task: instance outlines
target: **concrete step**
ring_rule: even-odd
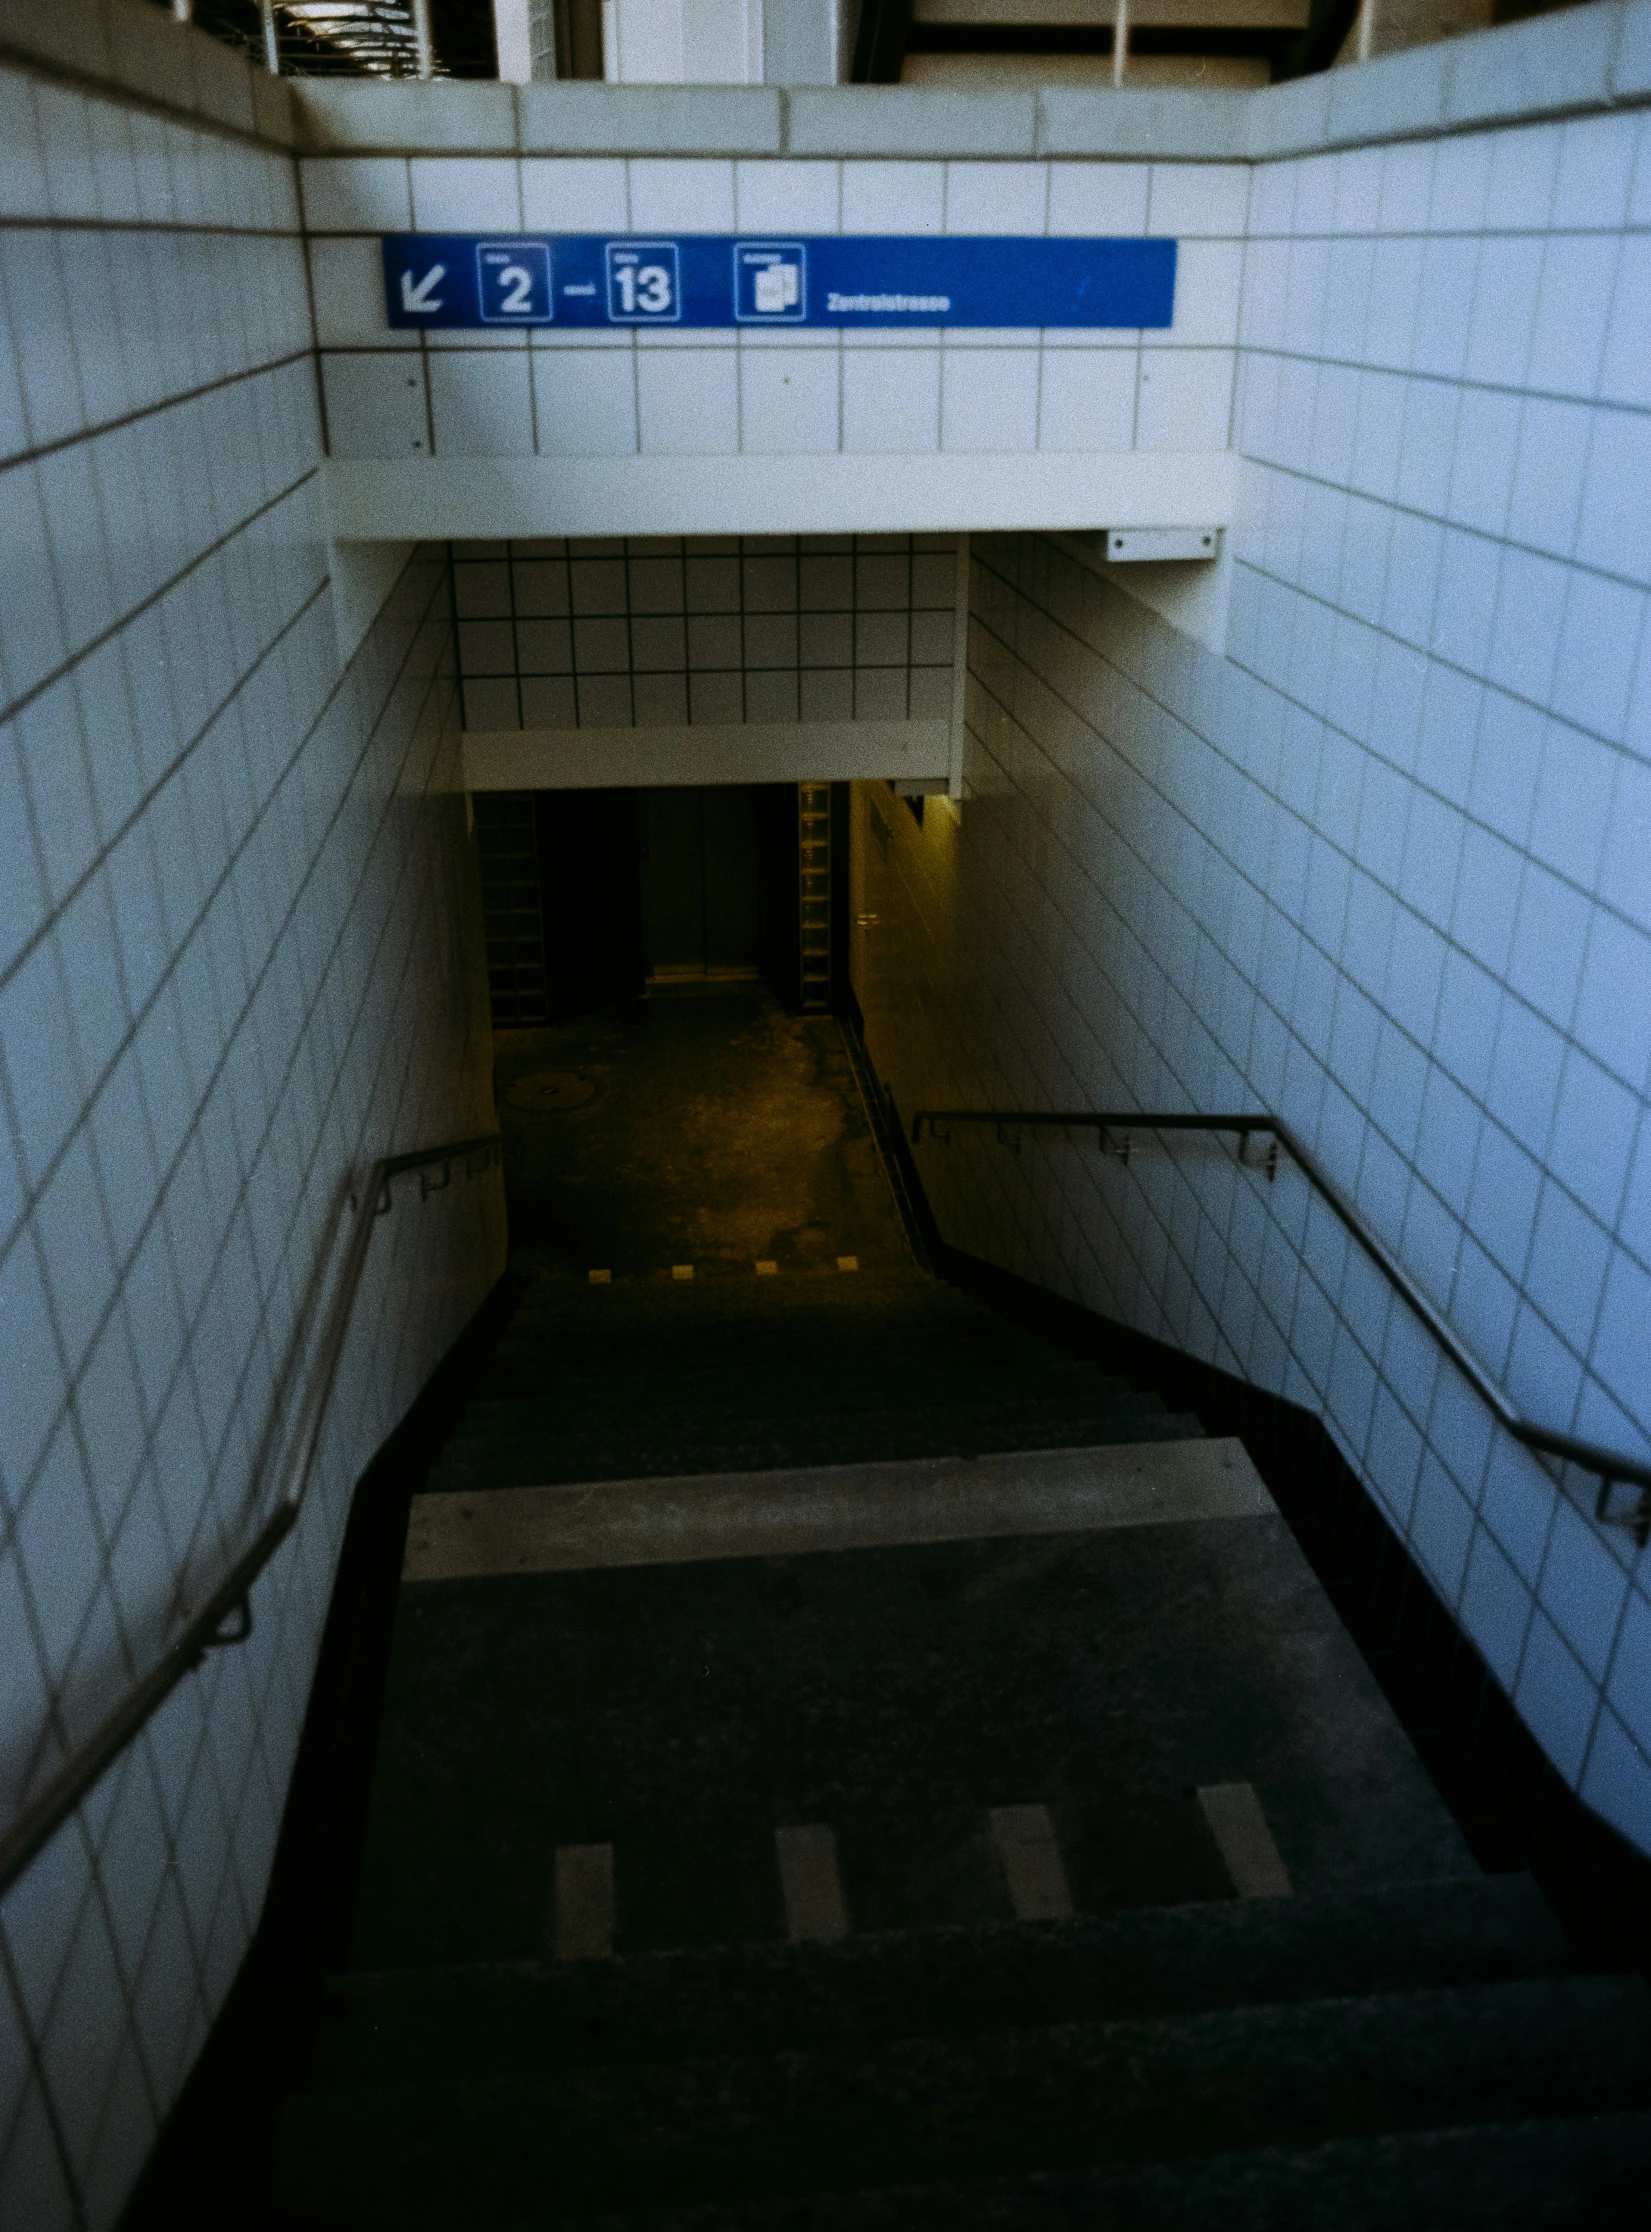
[[[991,1361],[942,1352],[917,1359],[873,1352],[853,1359],[847,1371],[833,1358],[821,1370],[807,1353],[790,1353],[780,1368],[756,1374],[750,1361],[693,1367],[674,1364],[644,1368],[612,1366],[601,1372],[570,1372],[554,1365],[530,1390],[481,1394],[467,1405],[459,1431],[494,1431],[560,1420],[574,1404],[588,1411],[644,1391],[662,1406],[692,1402],[708,1410],[729,1402],[742,1409],[778,1406],[827,1386],[872,1408],[877,1402],[931,1392],[937,1400],[999,1388],[1007,1396],[1027,1395],[1050,1399],[1064,1394],[1163,1407],[1157,1394],[1136,1394],[1123,1379],[1067,1359],[1038,1357],[994,1370]]]
[[[631,1476],[582,1477],[562,1482],[502,1483],[480,1495],[470,1477],[456,1491],[435,1489],[412,1499],[403,1565],[404,1583],[789,1556],[808,1552],[1133,1530],[1141,1526],[1278,1516],[1240,1441],[1192,1435],[1083,1446],[1061,1444],[970,1458],[893,1456],[866,1462]],[[496,1667],[503,1657],[498,1609],[488,1615],[488,1661]],[[633,1680],[647,1654],[627,1648],[627,1674]],[[444,1695],[452,1685],[446,1667],[438,1677]]]
[[[592,1391],[575,1385],[563,1398],[555,1394],[470,1405],[444,1449],[444,1456],[460,1460],[473,1453],[556,1444],[571,1436],[612,1432],[617,1416],[629,1426],[646,1430],[650,1421],[666,1422],[674,1432],[712,1436],[777,1424],[793,1427],[812,1417],[824,1420],[932,1414],[968,1417],[972,1428],[994,1417],[1028,1425],[1046,1418],[1156,1420],[1168,1416],[1160,1396],[1089,1383],[1032,1383],[1023,1388],[981,1389],[961,1375],[939,1384],[848,1386],[822,1391],[804,1375],[795,1381],[771,1375],[755,1387],[722,1389],[689,1406],[688,1390],[644,1385]]]
[[[1271,2148],[1130,2172],[1078,2171],[809,2196],[804,2216],[795,2197],[746,2204],[554,2220],[564,2232],[794,2232],[804,2223],[811,2232],[1188,2232],[1191,2227],[1220,2227],[1222,2232],[1494,2232],[1584,2232],[1638,2220],[1651,2179],[1651,2114],[1633,2111],[1336,2141],[1311,2149]],[[548,2232],[549,2219],[517,2219],[512,2232]]]
[[[1050,1451],[1077,1445],[1128,1445],[1201,1439],[1204,1430],[1197,1418],[1184,1414],[1114,1410],[1110,1405],[1085,1414],[1071,1405],[1053,1406],[1045,1415],[991,1403],[974,1414],[961,1406],[913,1407],[891,1411],[798,1415],[783,1423],[663,1418],[620,1420],[536,1442],[446,1452],[428,1476],[428,1490],[435,1494],[524,1485],[717,1472],[755,1472],[944,1457],[975,1457],[1009,1450]]]
[[[531,2213],[565,2215],[1088,2167],[1146,2166],[1270,2146],[1300,2148],[1385,2134],[1643,2109],[1651,2100],[1651,2003],[1642,1980],[1586,1977],[1521,1981],[1108,2023],[1080,2023],[844,2048],[331,2090],[290,2100],[282,2126],[282,2175],[289,2220],[310,2226],[470,2226]]]
[[[1007,1353],[1052,1354],[1051,1347],[1022,1332],[1011,1332],[989,1317],[952,1317],[927,1311],[894,1311],[867,1303],[855,1309],[700,1312],[698,1303],[672,1307],[672,1315],[623,1320],[618,1313],[599,1329],[552,1321],[512,1320],[504,1339],[506,1345],[545,1345],[598,1362],[613,1359],[618,1343],[634,1343],[638,1350],[667,1355],[680,1348],[708,1355],[732,1351],[747,1336],[784,1349],[806,1343],[827,1352],[877,1346],[883,1338],[921,1347],[975,1343]]]
[[[1004,1360],[1074,1362],[1067,1353],[986,1321],[951,1324],[929,1318],[894,1318],[881,1311],[869,1310],[854,1316],[832,1316],[824,1320],[792,1314],[720,1320],[714,1325],[688,1323],[634,1330],[612,1326],[603,1340],[579,1341],[555,1327],[526,1332],[514,1331],[500,1342],[499,1354],[548,1356],[565,1369],[634,1368],[634,1358],[666,1365],[702,1362],[708,1366],[734,1365],[753,1350],[778,1357],[871,1358],[890,1353],[913,1357],[967,1355]]]
[[[516,1315],[523,1325],[602,1326],[622,1319],[634,1323],[660,1322],[692,1312],[703,1322],[747,1312],[825,1316],[875,1307],[897,1313],[939,1315],[963,1320],[992,1313],[986,1305],[927,1272],[869,1267],[846,1272],[834,1269],[812,1274],[713,1276],[706,1274],[679,1281],[663,1268],[658,1276],[644,1279],[617,1278],[606,1283],[566,1282],[553,1289],[533,1285],[522,1295]]]
[[[1143,1909],[1055,1922],[993,1924],[862,1934],[830,1945],[768,1941],[599,1961],[486,1964],[341,1975],[331,1981],[310,2082],[311,2088],[575,2067],[595,2062],[658,2061],[716,2053],[875,2043],[918,2033],[938,2036],[1089,2020],[1117,2020],[1565,1974],[1566,1945],[1532,1879],[1513,1875],[1391,1885],[1362,1891]]]
[[[556,1402],[585,1393],[593,1400],[626,1398],[639,1387],[656,1387],[676,1401],[761,1396],[770,1380],[780,1377],[795,1388],[885,1390],[894,1395],[926,1383],[993,1387],[1008,1392],[1027,1387],[1112,1387],[1118,1376],[1035,1352],[1002,1354],[987,1345],[879,1343],[869,1338],[853,1349],[819,1351],[810,1343],[749,1342],[742,1353],[674,1348],[640,1352],[590,1368],[550,1346],[502,1352],[493,1368],[476,1380],[475,1399],[482,1402],[543,1399]]]
[[[553,1323],[535,1324],[514,1320],[500,1343],[500,1354],[547,1353],[598,1369],[614,1367],[615,1357],[738,1359],[752,1343],[775,1355],[874,1355],[889,1347],[911,1354],[979,1353],[987,1356],[1073,1360],[1065,1351],[1005,1327],[989,1316],[952,1318],[932,1313],[898,1313],[867,1305],[853,1311],[756,1311],[700,1316],[691,1305],[668,1319],[626,1324],[616,1318],[595,1331]]]
[[[947,1283],[908,1258],[865,1264],[856,1275],[892,1290],[904,1289],[915,1292],[947,1287]],[[574,1304],[590,1290],[588,1276],[564,1271],[533,1274],[524,1286],[524,1302],[549,1307]],[[812,1268],[785,1266],[776,1273],[775,1283],[780,1289],[830,1288],[844,1276],[831,1261]],[[615,1276],[610,1291],[621,1294],[654,1291],[669,1281],[670,1257],[662,1253],[657,1271],[642,1276]],[[729,1289],[756,1275],[753,1265],[707,1278],[707,1284]]]

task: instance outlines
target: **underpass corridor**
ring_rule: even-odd
[[[1124,1379],[1006,1319],[931,1272],[887,1161],[862,1058],[836,1017],[793,1017],[755,987],[667,998],[502,1038],[497,1068],[515,1236],[510,1309],[410,1507],[352,1929],[248,2200],[281,2227],[1183,2225],[1213,2208],[1237,2225],[1561,2225],[1622,2213],[1651,2153],[1651,2013],[1640,1978],[1574,1973],[1560,1930],[1528,1876],[1484,1875],[1243,1449]]]
[[[1651,0],[16,0],[0,7],[0,2232],[784,2232],[1589,2231],[1645,2215],[1651,2123]]]

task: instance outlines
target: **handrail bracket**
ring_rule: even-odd
[[[1611,1506],[1614,1489],[1620,1485],[1636,1485],[1613,1472],[1602,1470],[1595,1506],[1595,1517],[1600,1523],[1623,1527],[1630,1531],[1637,1545],[1643,1549],[1651,1539],[1651,1487],[1640,1485],[1637,1504],[1631,1513],[1612,1512]]]
[[[992,1125],[999,1142],[1019,1152],[1023,1131],[1037,1128],[1095,1130],[1099,1152],[1128,1165],[1135,1133],[1237,1134],[1239,1166],[1276,1180],[1282,1151],[1286,1153],[1368,1259],[1411,1310],[1513,1440],[1539,1457],[1573,1465],[1600,1478],[1594,1513],[1597,1523],[1626,1530],[1640,1549],[1651,1543],[1651,1464],[1524,1418],[1367,1219],[1282,1119],[1262,1109],[1237,1112],[983,1109],[917,1109],[909,1133],[915,1146],[925,1134],[945,1144],[954,1124]],[[1614,1491],[1620,1487],[1639,1491],[1633,1510],[1613,1509]],[[1252,1160],[1252,1138],[1262,1143]]]
[[[1279,1166],[1279,1142],[1276,1134],[1268,1127],[1256,1126],[1241,1131],[1239,1137],[1238,1159],[1242,1167],[1262,1171],[1270,1184],[1276,1180]],[[1252,1162],[1250,1154],[1251,1140],[1258,1137],[1262,1143],[1260,1152]]]

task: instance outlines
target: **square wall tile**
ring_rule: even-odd
[[[688,679],[684,673],[633,674],[632,687],[635,720],[638,726],[674,726],[686,724],[689,717]]]
[[[520,684],[521,724],[527,728],[570,728],[577,725],[577,702],[572,678],[523,676]]]
[[[941,448],[946,451],[984,453],[1027,451],[1036,448],[1039,354],[1036,350],[949,350],[942,364]]]
[[[817,454],[837,451],[839,444],[839,357],[836,352],[776,349],[757,352],[741,352],[739,360],[741,449],[748,454]]]
[[[514,157],[413,157],[409,163],[414,229],[423,232],[481,233],[496,230],[510,235],[523,229],[519,167]]]
[[[1598,1705],[1597,1689],[1552,1626],[1539,1612],[1531,1624],[1514,1696],[1515,1705],[1560,1773],[1572,1781],[1581,1773]]]
[[[1042,365],[1038,445],[1043,450],[1074,452],[1124,451],[1133,448],[1136,404],[1137,355],[1134,350],[1044,351]]]
[[[1599,1716],[1581,1785],[1582,1798],[1642,1851],[1651,1846],[1651,1766],[1615,1714],[1607,1708]]]
[[[908,676],[905,667],[858,669],[854,676],[854,718],[861,720],[903,720],[908,718]]]
[[[462,686],[466,729],[478,731],[515,729],[523,725],[516,678],[510,677],[466,679]]]
[[[381,349],[417,349],[420,336],[412,330],[392,328],[386,316],[381,258],[377,240],[354,238],[319,238],[307,244],[318,342],[322,349],[357,346]]]
[[[1145,164],[1056,162],[1050,165],[1047,228],[1049,235],[1108,237],[1138,235],[1146,231],[1150,166]]]
[[[770,233],[834,234],[840,226],[840,167],[836,162],[764,160],[739,161],[735,167],[736,229],[743,234]]]
[[[1547,221],[1554,230],[1620,230],[1627,221],[1638,139],[1638,119],[1625,114],[1575,119],[1559,127],[1558,159],[1553,198]]]
[[[1152,166],[1147,229],[1152,235],[1190,238],[1203,237],[1242,239],[1245,233],[1250,177],[1248,166],[1192,163],[1157,163]]]
[[[1142,451],[1225,449],[1230,421],[1234,360],[1230,350],[1181,350],[1146,347],[1141,352],[1135,446]]]
[[[402,157],[330,157],[303,159],[298,168],[305,226],[308,231],[374,234],[412,230],[412,208],[407,163]]]
[[[431,355],[428,374],[436,456],[529,456],[534,454],[533,407],[529,356],[524,352],[468,350]]]
[[[636,359],[642,453],[676,455],[735,454],[739,448],[738,357],[729,350],[687,350],[641,353]]]
[[[735,229],[734,164],[723,160],[632,158],[630,162],[631,230],[640,233],[732,233]]]
[[[627,167],[622,158],[523,158],[520,167],[523,230],[571,233],[629,230],[629,183]]]
[[[847,161],[842,165],[842,229],[845,234],[894,235],[938,234],[944,230],[945,192],[945,167],[941,162]]]
[[[692,675],[689,684],[689,719],[696,723],[724,723],[741,722],[745,719],[743,677],[737,672],[703,672]]]
[[[939,448],[941,357],[937,348],[922,353],[906,350],[844,352],[842,365],[843,445],[846,452],[862,454],[922,454]]]
[[[323,355],[322,370],[329,455],[340,457],[403,457],[430,453],[423,359],[399,352]]]
[[[538,453],[549,456],[633,455],[637,448],[636,356],[630,352],[570,349],[561,351],[534,351],[531,356]]]
[[[1049,167],[1041,163],[976,163],[953,161],[946,165],[945,229],[949,234],[1042,236],[1045,232],[1049,197]]]
[[[827,721],[848,720],[855,717],[853,672],[847,669],[812,670],[805,667],[799,677],[800,718],[804,721]]]
[[[1238,336],[1239,302],[1244,250],[1240,242],[1189,240],[1178,247],[1173,324],[1167,334],[1155,330],[1153,341],[1202,346],[1235,346]]]

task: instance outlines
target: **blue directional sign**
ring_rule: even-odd
[[[1177,244],[1166,239],[1120,238],[814,236],[789,240],[702,235],[661,238],[592,235],[495,237],[396,234],[382,240],[388,318],[395,327],[602,326],[729,326],[1162,328],[1173,322]]]

